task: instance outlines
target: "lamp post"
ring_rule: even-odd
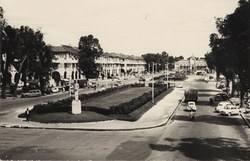
[[[153,62],[152,69],[152,74],[153,72],[152,77],[153,75],[152,82],[152,103],[154,103],[154,64]]]
[[[168,83],[169,83],[168,78],[168,61],[167,63],[167,67],[166,65],[167,71],[166,75],[167,77],[167,90],[169,88]]]
[[[71,98],[71,75],[69,73],[69,92]]]

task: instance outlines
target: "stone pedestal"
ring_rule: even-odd
[[[81,114],[81,101],[79,100],[73,100],[72,103],[72,114]]]
[[[145,87],[149,87],[149,79],[146,79],[145,82]]]

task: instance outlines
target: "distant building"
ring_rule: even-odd
[[[127,76],[131,75],[140,74],[144,72],[145,70],[145,64],[146,64],[143,58],[143,57],[128,55],[113,53],[103,53],[101,57],[97,58],[96,63],[100,64],[100,69],[99,71],[106,77],[117,76],[121,77],[122,76]]]
[[[186,60],[181,60],[177,62],[175,62],[175,71],[182,72],[180,71],[187,73],[187,74],[190,73],[195,73],[196,71],[203,70],[207,70],[208,68],[207,69],[207,64],[204,58],[197,58],[193,56],[191,57],[190,57]]]

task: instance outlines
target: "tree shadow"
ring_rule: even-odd
[[[206,106],[210,105],[210,102],[207,100],[198,100],[196,103],[196,105],[201,106]],[[208,106],[208,108],[209,108],[209,107]]]
[[[199,89],[199,91],[204,92],[221,92],[221,90],[219,89]]]
[[[231,125],[240,126],[245,124],[241,118],[237,118],[233,116],[227,117],[229,116],[220,116],[218,113],[218,116],[204,115],[196,115],[194,122],[200,122],[212,124],[218,125],[233,126]],[[175,115],[173,118],[173,120],[184,121],[190,121],[189,115]]]
[[[166,144],[149,144],[149,146],[152,150],[161,151],[179,151],[184,155],[195,160],[249,160],[250,158],[250,149],[246,147],[241,147],[237,139],[232,139],[220,137],[216,138],[184,138],[179,140],[170,138],[165,138]]]
[[[200,97],[209,97],[214,96],[214,94],[204,93],[200,94],[197,95]]]

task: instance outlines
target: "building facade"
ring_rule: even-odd
[[[194,73],[201,70],[206,70],[208,69],[207,64],[204,58],[197,58],[193,56],[191,57],[190,57],[186,60],[181,60],[177,62],[175,62],[175,71],[182,72],[184,72],[188,74],[190,73]]]
[[[104,75],[106,77],[118,76],[119,77],[132,75],[139,74],[143,73],[145,70],[145,64],[146,64],[143,58],[141,57],[136,56],[128,55],[113,53],[103,53],[101,57],[97,58],[96,63],[99,64],[100,67],[99,72],[100,70],[100,74]]]
[[[63,86],[65,82],[69,81],[73,82],[77,80],[85,79],[85,76],[81,74],[80,70],[78,68],[78,61],[77,57],[79,50],[75,47],[70,46],[66,45],[62,45],[60,46],[52,46],[52,51],[54,55],[53,64],[53,68],[51,74],[50,85],[57,86]],[[145,70],[145,62],[143,58],[135,56],[113,53],[103,53],[100,57],[96,59],[96,63],[99,64],[99,69],[100,77],[107,78],[114,76],[120,77],[143,73]]]
[[[84,77],[78,69],[77,66],[78,62],[77,55],[79,50],[75,47],[70,46],[66,45],[62,45],[60,46],[52,46],[52,52],[54,56],[54,58],[52,61],[53,65],[51,74],[50,85],[57,86],[63,86],[65,82],[77,80],[84,78]]]

